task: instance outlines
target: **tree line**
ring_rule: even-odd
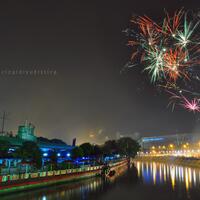
[[[103,145],[97,145],[89,143],[84,143],[72,149],[71,156],[72,160],[76,160],[78,158],[87,157],[91,157],[94,159],[105,158],[103,157],[110,156],[116,154],[122,155],[125,156],[133,157],[136,155],[140,148],[138,142],[128,137],[123,137],[125,138],[121,138],[118,140],[110,140],[106,141]],[[42,167],[42,153],[37,143],[28,141],[25,142],[13,152],[8,152],[11,147],[9,141],[1,141],[0,144],[0,158],[19,158],[24,162],[28,162],[33,163],[36,168],[39,169]],[[50,154],[49,157],[51,165],[52,166],[53,164],[53,168],[57,168],[57,160],[58,158],[57,153],[54,149]]]
[[[75,158],[86,156],[104,157],[107,156],[115,154],[118,154],[133,157],[136,155],[140,148],[140,146],[137,141],[136,141],[129,137],[124,137],[117,140],[110,140],[106,141],[103,145],[93,145],[89,143],[84,143],[79,146],[75,147],[72,151],[72,157]]]

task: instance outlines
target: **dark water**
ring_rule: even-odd
[[[134,167],[120,169],[115,176],[110,179],[105,179],[101,177],[94,178],[71,184],[66,184],[28,192],[24,192],[2,197],[0,197],[0,200],[63,200],[88,200],[137,200],[176,200],[178,199],[183,200],[187,199],[200,200],[200,170],[185,167],[170,165],[155,163],[136,162]]]

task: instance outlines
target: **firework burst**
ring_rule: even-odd
[[[200,112],[200,99],[195,98],[191,99],[188,98],[181,94],[183,93],[181,91],[179,95],[175,94],[174,94],[170,92],[172,96],[170,98],[171,102],[169,103],[173,105],[173,110],[174,108],[177,100],[179,102],[177,103],[185,109],[189,111],[194,113],[196,112]]]
[[[143,66],[143,70],[149,73],[151,82],[160,87],[161,85],[164,90],[170,91],[171,96],[170,101],[174,101],[189,111],[200,112],[200,106],[198,98],[195,95],[196,93],[192,84],[194,77],[200,77],[194,73],[196,73],[196,68],[200,67],[200,39],[199,34],[200,30],[199,23],[200,20],[192,16],[190,16],[188,12],[182,9],[177,11],[171,16],[166,12],[162,22],[156,22],[146,15],[142,16],[134,16],[131,20],[132,28],[126,31],[129,38],[128,45],[132,48],[131,65],[134,66],[138,65]],[[184,85],[185,88],[181,90],[184,94],[180,94],[180,88]],[[194,96],[191,98],[186,97],[188,93]],[[173,94],[174,90],[176,95]]]

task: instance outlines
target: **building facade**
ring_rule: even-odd
[[[146,137],[142,137],[139,141],[141,148],[142,151],[149,150],[155,147],[155,148],[166,149],[169,147],[180,148],[185,148],[185,145],[196,146],[196,145],[200,145],[200,134],[196,134],[180,134],[168,135],[158,136]]]
[[[47,140],[43,141],[36,137],[34,131],[35,131],[35,127],[33,124],[29,123],[30,124],[26,123],[24,125],[20,125],[18,128],[18,132],[17,132],[16,136],[11,135],[9,134],[0,136],[0,142],[2,141],[6,141],[10,143],[11,147],[9,151],[10,151],[10,153],[14,152],[16,149],[23,145],[23,143],[29,141],[34,142],[37,144],[41,151],[43,159],[43,161],[48,161],[52,153],[56,153],[58,158],[58,162],[62,162],[64,160],[70,160],[71,158],[71,152],[74,147],[75,147],[75,143],[72,144],[74,145],[68,145],[63,142],[56,142],[59,140],[51,140],[45,139]],[[0,163],[2,163],[4,159],[0,159]],[[10,160],[9,158],[6,160]]]

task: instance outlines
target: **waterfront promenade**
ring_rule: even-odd
[[[30,189],[38,188],[61,183],[76,181],[87,178],[103,175],[104,171],[103,172],[104,166],[105,165],[100,165],[98,166],[87,167],[75,168],[77,169],[58,170],[43,172],[30,173],[20,174],[16,174],[0,176],[0,194],[2,194],[19,191]],[[107,168],[108,166],[108,170],[113,171],[120,167],[127,165],[128,165],[128,161],[127,159],[123,159],[114,163],[108,163]],[[109,171],[106,172],[109,173]]]

